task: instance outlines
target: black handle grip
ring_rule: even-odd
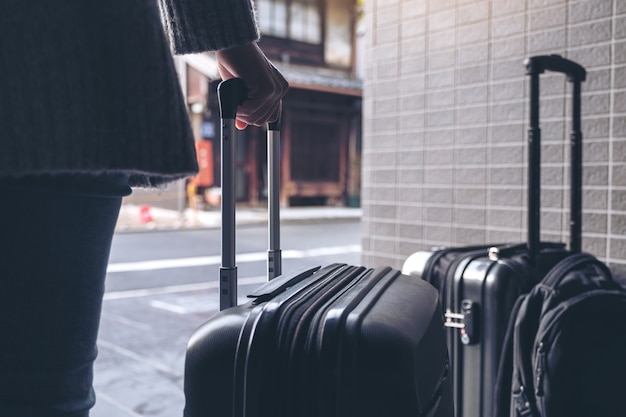
[[[236,117],[238,107],[247,99],[247,88],[243,80],[238,78],[232,78],[222,81],[218,86],[218,98],[220,109],[220,117],[223,119],[235,119]]]
[[[280,131],[281,122],[282,116],[282,101],[281,101],[277,120],[272,122],[268,122],[267,126],[269,131]]]
[[[551,71],[563,73],[568,76],[569,81],[586,81],[586,70],[580,65],[559,55],[554,54],[552,55],[535,56],[526,59],[524,63],[526,67],[528,75],[535,74],[540,74],[546,71]]]

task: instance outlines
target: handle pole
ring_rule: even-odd
[[[528,132],[528,157],[529,161],[528,176],[528,250],[531,263],[535,262],[539,253],[540,247],[541,213],[540,209],[541,205],[541,132],[539,124],[539,73],[532,73],[530,81],[530,124]]]
[[[581,128],[581,80],[573,80],[573,89],[572,118],[571,149],[571,187],[570,230],[570,250],[575,253],[582,252],[582,183],[583,159],[582,140],[583,136]]]
[[[222,224],[221,228],[222,246],[221,266],[219,270],[220,305],[220,311],[233,306],[237,305],[237,267],[235,263],[235,194],[236,128],[235,124],[237,108],[245,100],[246,88],[242,80],[238,79],[232,79],[221,82],[218,88],[218,97],[220,105],[221,129],[221,188],[222,192],[221,205],[221,214]]]
[[[280,246],[280,141],[280,130],[281,114],[276,122],[268,123],[267,138],[268,168],[268,262],[268,279],[271,280],[282,274],[282,252]]]
[[[222,119],[221,152],[222,170],[221,192],[221,215],[222,223],[221,234],[222,248],[220,274],[220,311],[233,306],[237,304],[237,267],[235,262],[236,242],[235,224],[236,220],[235,215],[235,152],[236,146],[235,139],[236,131],[234,119]]]

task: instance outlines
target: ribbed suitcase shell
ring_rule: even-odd
[[[269,163],[270,169],[268,283],[250,295],[252,301],[237,307],[237,268],[235,262],[234,146],[236,109],[245,97],[246,89],[241,80],[232,79],[221,83],[219,90],[222,124],[222,265],[220,269],[220,312],[194,333],[188,345],[185,367],[185,417],[388,417],[453,417],[453,408],[448,355],[438,292],[424,281],[410,277],[388,267],[372,269],[339,264],[331,265],[321,270],[317,267],[280,275],[280,261],[277,171],[279,122],[268,124]]]
[[[453,416],[452,396],[443,320],[436,290],[424,281],[407,276],[389,268],[372,269],[335,264],[316,272],[308,270],[279,277],[255,293],[253,300],[244,305],[224,310],[201,327],[189,343],[185,373],[186,399],[186,416],[255,417],[269,416],[378,417]]]

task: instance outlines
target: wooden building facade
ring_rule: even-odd
[[[356,0],[256,0],[262,37],[259,45],[290,83],[290,90],[283,102],[281,150],[281,204],[286,205],[358,205],[360,200],[361,120],[362,88],[356,70]],[[204,170],[213,171],[202,178],[212,178],[211,183],[204,182],[197,185],[200,193],[217,188],[220,184],[219,165],[219,114],[215,90],[219,82],[214,59],[209,53],[204,55],[183,57],[179,67],[186,90],[194,132],[205,157],[207,147],[213,164],[203,161]],[[263,204],[266,198],[266,133],[264,129],[249,127],[238,134],[237,167],[237,198],[239,202],[255,205]]]

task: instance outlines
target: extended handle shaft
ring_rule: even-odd
[[[221,157],[222,197],[221,201],[222,235],[222,262],[219,274],[220,300],[220,310],[237,305],[237,268],[235,259],[236,251],[235,183],[236,149],[235,139],[237,130],[235,125],[238,107],[246,100],[247,90],[244,82],[240,79],[229,79],[221,83],[218,87],[218,97],[220,105],[221,129]],[[280,247],[280,131],[281,114],[278,120],[268,124],[268,250],[268,279],[272,279],[282,274],[282,253]]]
[[[280,246],[280,141],[280,130],[281,116],[280,114],[278,120],[268,124],[267,139],[268,167],[268,265],[268,279],[272,279],[282,274],[282,252]]]
[[[529,255],[532,262],[537,259],[540,249],[541,209],[540,197],[541,193],[541,131],[539,121],[540,96],[539,85],[540,74],[547,70],[564,73],[572,84],[572,126],[570,140],[571,151],[570,192],[570,250],[575,253],[581,251],[582,243],[582,144],[581,117],[581,82],[586,80],[586,70],[577,63],[555,55],[531,57],[524,62],[530,77],[530,122],[528,134],[529,148],[528,193],[528,243]]]
[[[221,129],[221,186],[222,194],[221,198],[222,240],[222,257],[219,272],[220,304],[220,311],[233,306],[237,305],[237,269],[235,261],[235,196],[236,128],[235,124],[237,108],[246,99],[246,87],[241,79],[230,79],[218,84],[218,98],[220,105]]]

